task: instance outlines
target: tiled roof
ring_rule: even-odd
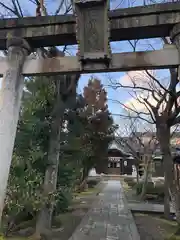
[[[122,153],[126,155],[127,154],[130,152],[125,150],[125,149],[119,140],[116,139],[110,144],[108,149],[110,150],[111,149],[117,149],[122,152]]]

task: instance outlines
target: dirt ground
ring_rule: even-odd
[[[175,221],[168,221],[163,218],[163,215],[155,214],[135,213],[133,215],[141,238],[141,240],[180,240],[180,237],[175,238],[171,238],[171,236],[175,233],[177,229],[177,225]],[[123,186],[128,202],[140,202],[139,198],[136,196],[136,192],[135,189],[128,185],[127,183],[123,182],[123,178],[122,180]]]
[[[81,193],[77,195],[71,207],[72,207],[72,211],[60,215],[56,218],[55,225],[53,229],[52,239],[55,240],[64,239],[62,240],[67,240],[69,239],[76,228],[80,223],[82,219],[85,215],[87,213],[96,197],[99,193],[100,189],[90,189],[86,192]]]
[[[55,240],[64,239],[62,240],[67,240],[69,239],[76,228],[80,223],[82,219],[91,207],[93,202],[101,191],[103,189],[104,185],[105,184],[101,183],[94,188],[88,189],[87,191],[77,194],[71,206],[72,211],[59,215],[56,219],[56,225],[53,231],[52,239]],[[59,229],[58,227],[59,224]]]
[[[52,231],[50,234],[50,238],[47,239],[56,240],[62,239],[64,240],[68,240],[79,224],[84,216],[90,208],[93,202],[99,193],[103,189],[104,185],[102,182],[94,187],[87,190],[85,192],[77,193],[72,203],[68,212],[64,213],[61,214],[54,218],[53,221]],[[34,232],[34,228],[35,227],[31,226],[29,227],[24,229],[24,228],[19,231],[18,234],[14,234],[10,237],[4,238],[4,240],[32,240],[34,239],[34,235],[27,237],[26,233],[28,229]]]
[[[162,218],[162,216],[158,215],[154,215],[138,213],[135,213],[134,216],[135,221],[140,234],[141,240],[162,240],[169,239],[175,232],[177,228],[176,222],[174,221],[168,221]]]

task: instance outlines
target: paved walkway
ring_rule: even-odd
[[[164,206],[163,204],[159,204],[143,203],[129,203],[128,206],[129,209],[135,212],[147,212],[154,213],[152,212],[157,213],[164,213]],[[173,207],[172,208],[172,205],[170,209],[171,213],[175,213],[175,211]]]
[[[126,200],[123,191],[122,187],[119,181],[109,180],[106,186],[102,192],[92,206],[92,207],[87,214],[83,219],[81,223],[72,236],[69,240],[140,240],[134,220],[131,213],[128,209]]]

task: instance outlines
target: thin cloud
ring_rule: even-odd
[[[146,71],[130,71],[119,80],[119,83],[123,86],[127,88],[129,93],[130,97],[124,104],[125,108],[129,111],[133,111],[134,110],[137,112],[142,112],[147,113],[148,111],[147,106],[145,102],[145,98],[148,102],[150,102],[152,106],[156,106],[161,97],[159,90],[163,91],[157,82],[152,79],[147,73]],[[150,75],[156,77],[156,71],[149,71]],[[163,102],[159,110],[161,111],[164,109],[165,103]],[[153,90],[153,95],[152,93]]]
[[[130,71],[125,74],[125,75],[120,78],[119,83],[123,85],[124,86],[133,86],[135,85],[140,87],[145,86],[149,86],[150,78],[146,72],[147,71]],[[149,71],[150,74],[153,75],[156,73],[153,71]]]

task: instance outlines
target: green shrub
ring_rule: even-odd
[[[99,182],[99,180],[97,179],[91,179],[93,180],[88,180],[87,183],[89,188],[95,187]]]
[[[146,194],[158,195],[158,196],[163,198],[164,196],[164,185],[160,185],[154,186],[154,184],[152,183],[148,183],[147,187]],[[136,184],[136,192],[138,195],[141,194],[143,185],[143,183],[138,183],[140,184]]]
[[[170,237],[165,239],[166,240],[180,240],[180,236],[176,236],[174,235]]]
[[[128,178],[124,178],[124,181],[129,185],[127,186],[133,187],[137,184],[136,183],[134,179],[135,178],[130,178],[126,177]]]
[[[55,215],[59,214],[60,213],[67,212],[70,204],[72,200],[72,192],[68,189],[62,189],[57,192],[56,198],[56,202],[54,212],[55,210]]]
[[[74,182],[75,184],[76,177],[76,173],[74,169],[69,165],[64,163],[63,160],[62,161],[59,166],[58,178],[57,189],[56,197],[55,212],[56,215],[67,211],[69,206],[70,205],[73,198]]]
[[[139,183],[135,185],[136,189],[136,194],[139,195],[141,194],[142,190],[142,183]]]

